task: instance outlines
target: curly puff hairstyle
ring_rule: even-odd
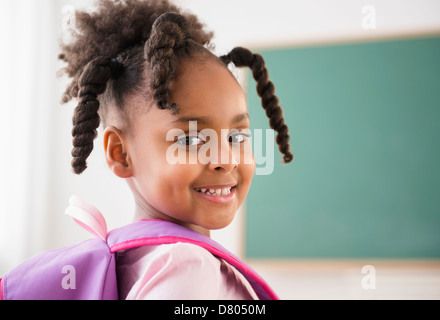
[[[209,47],[213,34],[206,31],[195,15],[186,13],[166,0],[96,0],[96,10],[92,13],[76,11],[75,27],[72,31],[73,40],[68,43],[61,43],[59,58],[67,64],[60,72],[68,75],[71,80],[62,97],[62,103],[66,103],[75,98],[79,101],[74,111],[72,135],[73,136],[72,167],[75,174],[81,174],[87,167],[86,161],[93,149],[93,143],[102,117],[105,122],[106,110],[110,104],[115,105],[122,114],[127,113],[129,107],[124,102],[125,97],[138,94],[145,95],[145,82],[157,108],[168,110],[174,114],[179,112],[178,105],[168,100],[170,83],[177,75],[180,58],[190,58],[197,53],[211,53]],[[257,84],[257,91],[262,100],[262,104],[270,123],[271,128],[277,131],[276,141],[285,163],[292,161],[293,157],[290,151],[288,129],[285,123],[274,86],[269,80],[268,73],[262,56],[240,46],[218,59],[227,67],[231,62],[237,67],[249,67]]]

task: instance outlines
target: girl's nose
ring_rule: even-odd
[[[211,163],[210,162],[209,167],[211,170],[220,171],[224,171],[222,172],[227,173],[231,172],[234,168],[238,167],[238,163],[229,163],[223,164],[225,163],[221,163],[215,164]]]
[[[239,148],[237,155],[237,150],[234,151],[233,145],[230,144],[226,135],[224,138],[223,136],[220,143],[220,141],[217,149],[217,153],[211,160],[208,165],[211,170],[220,171],[224,171],[224,173],[227,173],[238,167],[240,157]]]

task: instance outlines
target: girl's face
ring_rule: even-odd
[[[171,83],[169,100],[178,104],[180,112],[174,116],[169,110],[161,110],[155,106],[137,115],[133,121],[132,133],[126,143],[127,162],[131,168],[131,176],[127,179],[136,199],[136,219],[162,219],[172,221],[209,235],[209,230],[226,227],[232,220],[237,210],[247,195],[255,169],[255,163],[247,136],[249,128],[249,119],[244,92],[237,81],[225,67],[213,59],[201,61],[184,60],[181,64],[179,76]],[[174,164],[172,159],[177,159],[177,154],[184,155],[184,160]],[[190,125],[189,121],[197,121],[197,132],[193,132],[195,122]],[[211,137],[214,132],[217,137],[217,145]],[[209,140],[206,133],[211,133]]]

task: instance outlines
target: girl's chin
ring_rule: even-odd
[[[198,228],[202,230],[210,231],[215,230],[220,230],[225,228],[230,225],[234,218],[235,214],[235,211],[234,213],[224,216],[220,220],[218,215],[215,220],[216,221],[207,221],[205,218],[204,221],[201,219],[195,223],[192,224],[190,228],[197,231]]]

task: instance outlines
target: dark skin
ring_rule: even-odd
[[[179,76],[170,84],[170,100],[178,104],[181,111],[174,116],[169,110],[161,110],[154,105],[145,106],[145,100],[139,97],[129,97],[128,102],[138,110],[146,110],[132,117],[130,129],[123,129],[117,116],[111,116],[104,134],[104,146],[107,164],[114,174],[127,180],[136,201],[135,219],[159,219],[175,222],[209,236],[211,230],[220,229],[229,225],[248,193],[255,169],[255,164],[249,143],[244,134],[249,128],[249,120],[244,92],[239,84],[226,67],[213,58],[200,60],[194,59],[181,60]],[[216,132],[219,140],[217,154],[227,155],[229,161],[215,161],[180,164],[170,164],[166,157],[167,151],[175,141],[166,141],[167,131],[178,128],[195,138],[183,139],[200,150],[206,142],[195,134],[188,133],[189,125],[187,119],[199,118],[197,125],[198,132],[208,128]],[[195,189],[221,190],[228,195],[205,195]],[[188,157],[190,152],[185,145],[181,145]]]

